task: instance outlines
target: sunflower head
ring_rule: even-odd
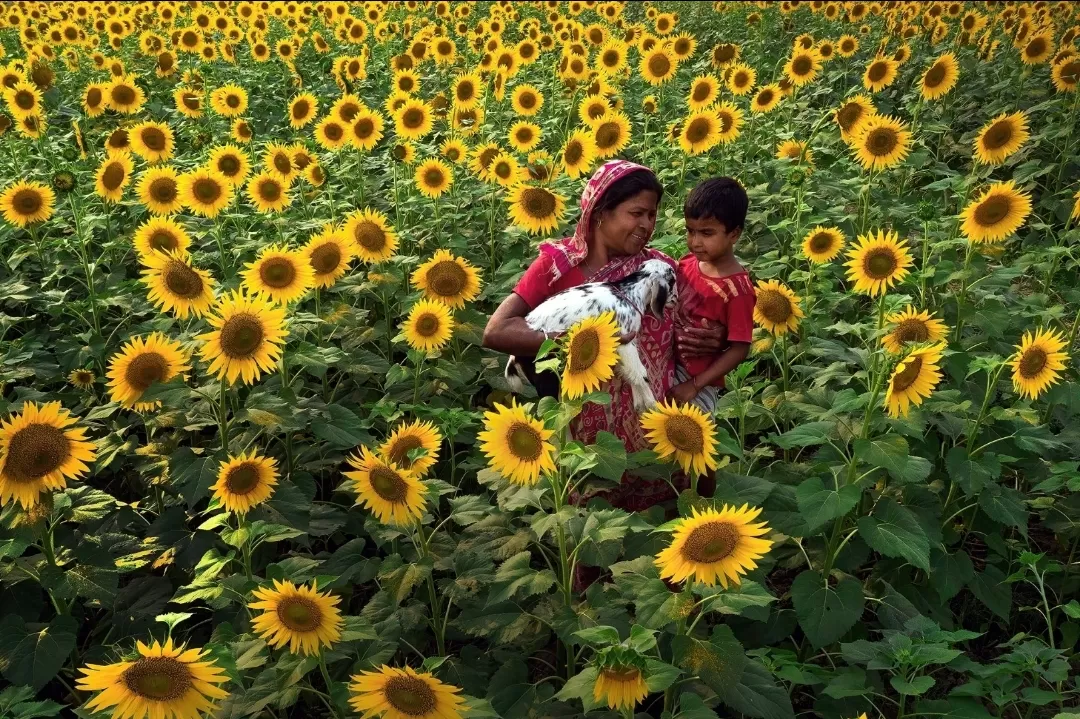
[[[19,181],[10,185],[0,193],[0,211],[7,222],[18,227],[26,227],[32,224],[45,221],[51,217],[54,210],[55,194],[52,189],[40,183],[31,181]]]
[[[887,413],[894,418],[907,416],[911,407],[920,405],[933,391],[942,378],[939,365],[944,347],[943,343],[921,347],[913,350],[896,365],[889,379],[884,400]]]
[[[1012,376],[1014,388],[1023,397],[1036,399],[1052,385],[1058,381],[1061,370],[1065,369],[1068,358],[1067,343],[1061,333],[1051,330],[1039,329],[1034,332],[1025,332],[1021,345],[1017,346],[1017,351],[1009,361],[1013,371]]]
[[[619,328],[613,312],[605,312],[598,316],[583,319],[568,330],[565,341],[566,362],[562,378],[562,393],[566,398],[575,399],[586,393],[598,389],[601,383],[610,380],[614,375],[614,368],[617,358]]]
[[[347,461],[354,470],[343,474],[352,481],[351,489],[358,495],[357,502],[370,509],[382,523],[405,526],[421,518],[425,507],[425,487],[413,471],[404,469],[372,452],[366,447],[362,447],[360,456],[350,456]]]
[[[479,275],[474,267],[463,259],[455,256],[447,250],[438,250],[431,259],[420,266],[413,274],[411,279],[413,286],[422,291],[428,299],[438,301],[459,309],[476,297],[480,289]]]
[[[641,424],[656,453],[662,458],[672,457],[685,472],[695,477],[717,467],[715,429],[713,422],[699,409],[692,405],[679,406],[673,402],[660,404],[641,417]]]
[[[686,580],[699,582],[712,587],[718,582],[726,589],[730,583],[737,585],[741,583],[741,577],[757,567],[757,563],[771,548],[774,542],[760,538],[771,530],[764,522],[753,523],[762,511],[745,505],[740,508],[724,506],[719,510],[709,508],[700,512],[694,508],[691,516],[679,522],[669,546],[658,554],[655,561],[662,578],[677,582]]]
[[[16,500],[25,510],[34,507],[41,499],[42,495],[65,489],[68,479],[74,479],[87,472],[96,455],[94,445],[86,439],[85,430],[74,426],[77,420],[57,402],[41,404],[26,401],[21,412],[0,423],[0,507]]]
[[[934,317],[927,311],[919,312],[909,305],[903,311],[886,315],[885,320],[891,327],[888,333],[882,336],[881,342],[888,352],[899,355],[907,346],[931,343],[936,343],[944,339],[947,331],[944,323]]]
[[[961,231],[973,243],[1000,242],[1014,233],[1024,224],[1032,209],[1031,196],[1016,187],[1014,181],[995,183],[984,191],[965,208],[961,215],[962,222]]]
[[[337,605],[341,599],[326,593],[319,593],[317,586],[295,585],[291,582],[274,580],[272,589],[268,587],[255,590],[253,594],[255,601],[248,604],[249,609],[261,611],[252,621],[252,629],[274,648],[287,645],[291,654],[318,655],[324,646],[328,649],[341,638],[341,631],[344,623]]]
[[[455,324],[448,305],[441,301],[422,299],[412,307],[402,328],[406,342],[415,350],[427,353],[439,350],[451,340]]]
[[[359,675],[354,675],[349,686],[351,694],[350,703],[357,713],[371,716],[402,717],[460,719],[464,710],[464,700],[456,695],[461,691],[458,687],[445,684],[429,673],[418,672],[408,667],[401,669],[384,665],[376,671],[366,671]]]
[[[974,151],[976,159],[983,164],[999,165],[1018,150],[1030,136],[1027,123],[1027,115],[1022,111],[1010,114],[1004,113],[997,116],[981,129],[974,141]]]
[[[288,249],[282,246],[274,245],[263,249],[252,263],[247,264],[242,274],[244,287],[250,292],[281,304],[287,304],[300,298],[314,285],[314,274],[311,266],[302,252]]]
[[[776,280],[758,281],[754,314],[754,321],[773,334],[778,336],[797,329],[799,320],[804,316],[800,306],[801,301],[790,288]]]
[[[891,117],[874,115],[861,124],[851,142],[852,148],[860,164],[867,170],[880,170],[895,166],[904,160],[910,151],[911,141],[911,133],[903,123]]]
[[[874,296],[881,295],[894,284],[903,280],[909,272],[912,260],[906,244],[892,231],[879,231],[858,236],[856,245],[848,252],[848,280],[854,284],[854,291]]]

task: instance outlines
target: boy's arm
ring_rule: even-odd
[[[732,342],[728,348],[705,370],[694,377],[692,381],[699,391],[723,378],[732,370],[744,361],[749,354],[751,343],[743,342]]]

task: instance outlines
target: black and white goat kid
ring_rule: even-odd
[[[617,371],[632,388],[635,408],[640,411],[656,404],[656,399],[649,384],[647,372],[641,361],[636,344],[636,335],[640,331],[644,313],[647,312],[662,320],[666,306],[675,302],[677,291],[675,268],[662,261],[654,259],[645,262],[638,270],[618,281],[586,283],[563,291],[547,299],[526,315],[525,320],[530,328],[550,334],[565,332],[580,320],[612,311],[622,335],[635,335],[635,339],[619,346]],[[523,381],[531,381],[541,392],[533,364],[511,355],[506,365],[505,376],[512,389],[517,392],[523,390]]]

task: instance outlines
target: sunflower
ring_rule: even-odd
[[[774,542],[760,537],[770,531],[766,523],[752,523],[762,513],[760,508],[753,509],[744,504],[741,508],[725,505],[719,510],[708,508],[700,512],[693,508],[691,518],[679,520],[670,545],[656,556],[655,562],[662,578],[677,582],[690,579],[713,587],[718,580],[725,590],[730,584],[741,585],[741,576],[757,567],[757,561],[769,551]]]
[[[242,87],[232,84],[228,84],[215,90],[210,95],[212,110],[224,117],[235,117],[243,114],[248,106],[248,95]]]
[[[631,132],[629,119],[622,111],[612,110],[600,121],[593,128],[593,141],[598,159],[604,159],[615,156],[629,144]]]
[[[473,109],[483,96],[483,81],[478,73],[465,73],[457,76],[452,87],[453,106],[463,109]]]
[[[609,103],[605,97],[598,95],[589,95],[584,98],[579,105],[578,110],[578,115],[582,122],[590,126],[593,126],[607,115],[610,109]]]
[[[731,43],[719,43],[713,49],[711,56],[711,64],[718,69],[722,69],[738,60],[741,54],[741,46]]]
[[[711,105],[717,99],[719,92],[719,81],[715,76],[707,74],[698,76],[693,80],[687,102],[690,110],[697,110],[705,108]]]
[[[43,136],[47,128],[47,123],[44,116],[31,115],[18,120],[16,127],[19,132],[25,136],[33,139],[37,139]]]
[[[863,86],[872,92],[877,92],[892,84],[896,78],[899,64],[891,58],[875,57],[868,65],[863,76]]]
[[[448,306],[440,301],[420,299],[411,309],[402,327],[406,342],[415,350],[427,353],[441,349],[452,337],[455,323]]]
[[[381,114],[364,108],[356,116],[351,125],[348,135],[350,143],[358,150],[369,151],[382,139],[383,135],[384,122]]]
[[[520,184],[512,189],[508,194],[506,200],[510,205],[510,219],[515,225],[535,234],[552,231],[558,228],[565,208],[565,197],[542,187]]]
[[[0,211],[7,222],[20,228],[24,228],[33,223],[46,221],[51,217],[54,211],[55,194],[51,188],[38,182],[29,181],[18,181],[4,189],[0,194]]]
[[[312,93],[303,93],[290,100],[288,108],[288,115],[290,126],[297,129],[304,127],[312,121],[316,117],[318,110],[318,100]]]
[[[808,143],[790,139],[782,142],[777,148],[776,158],[780,160],[786,160],[798,165],[803,165],[808,172],[813,168],[813,153],[808,147]]]
[[[252,594],[257,601],[248,603],[248,608],[262,613],[252,619],[252,630],[276,649],[288,644],[290,653],[301,653],[305,655],[319,655],[323,646],[328,649],[341,638],[344,623],[338,605],[340,597],[319,593],[315,583],[311,588],[304,585],[297,586],[289,581],[278,582],[275,578],[273,589],[265,588],[256,589]]]
[[[95,461],[96,453],[93,443],[86,440],[86,430],[72,426],[77,422],[58,401],[39,405],[29,401],[24,404],[21,412],[0,423],[0,507],[17,500],[24,509],[30,509],[38,503],[42,493],[58,491],[66,487],[68,479],[74,479],[89,471],[88,463]]]
[[[998,165],[1018,150],[1029,137],[1026,114],[1022,111],[1010,114],[1004,113],[997,116],[981,129],[974,141],[974,153],[978,162],[991,165]]]
[[[140,412],[154,410],[161,402],[139,402],[139,398],[152,385],[158,382],[165,383],[190,369],[186,355],[179,343],[157,331],[146,338],[134,338],[110,359],[107,375],[112,400]]]
[[[889,116],[874,115],[861,124],[856,134],[852,137],[851,146],[860,164],[867,170],[882,170],[896,165],[903,161],[910,151],[911,141],[911,133],[903,123]]]
[[[82,105],[88,117],[96,117],[102,115],[108,107],[107,103],[106,92],[109,85],[101,83],[93,83],[86,86],[83,94]]]
[[[720,122],[715,112],[709,109],[703,109],[693,112],[682,124],[682,129],[679,139],[679,144],[686,155],[695,155],[707,152],[719,143],[720,133]]]
[[[735,140],[739,135],[742,122],[742,111],[733,104],[725,102],[715,106],[713,109],[719,123],[718,141],[722,144],[726,144]]]
[[[927,311],[918,312],[909,304],[903,311],[886,315],[884,321],[893,326],[891,330],[881,338],[881,342],[887,351],[893,354],[900,354],[907,345],[914,344],[937,343],[945,339],[947,328],[943,322],[935,318]]]
[[[314,284],[314,272],[301,251],[291,250],[279,245],[272,245],[260,251],[255,261],[247,264],[242,274],[243,286],[248,292],[279,304],[286,305],[302,297]]]
[[[571,327],[565,338],[566,363],[562,377],[562,395],[569,399],[579,398],[585,393],[598,389],[602,382],[610,380],[614,375],[614,366],[618,359],[619,329],[613,312],[609,311],[583,320]]]
[[[822,68],[821,59],[815,48],[795,50],[785,65],[784,70],[785,75],[793,85],[797,87],[808,84],[814,80]]]
[[[756,73],[751,67],[740,63],[731,68],[728,76],[727,83],[729,90],[735,95],[742,96],[752,91],[757,79]]]
[[[541,141],[541,129],[539,125],[525,121],[518,121],[513,124],[509,131],[508,141],[513,148],[519,152],[523,153],[527,153],[534,149]]]
[[[344,472],[344,476],[352,480],[350,489],[358,495],[356,503],[366,507],[384,524],[406,526],[421,518],[425,507],[425,486],[413,471],[401,468],[397,464],[371,452],[367,447],[361,447],[361,456],[351,455],[346,460],[355,471]]]
[[[511,399],[511,405],[495,404],[495,410],[484,413],[484,428],[477,436],[481,450],[487,457],[491,468],[513,483],[528,486],[536,484],[542,475],[555,472],[554,445],[549,441],[554,431],[546,428],[543,422],[528,415],[524,408]]]
[[[871,99],[867,95],[860,94],[852,97],[845,101],[836,111],[834,116],[838,126],[840,127],[842,140],[851,141],[867,121],[877,115],[876,109]]]
[[[385,261],[394,255],[398,244],[398,239],[386,216],[377,210],[367,209],[353,211],[347,216],[343,230],[346,237],[353,242],[355,255],[364,263],[377,263]]]
[[[872,232],[858,237],[856,243],[847,254],[848,280],[854,284],[854,291],[872,296],[880,295],[897,282],[902,282],[908,273],[912,260],[905,243],[901,241],[894,231],[883,232],[879,230],[876,234]]]
[[[365,107],[363,101],[357,96],[351,93],[347,93],[333,103],[330,112],[344,123],[352,123]]]
[[[449,306],[460,309],[469,301],[473,300],[479,292],[480,282],[476,269],[464,259],[455,256],[447,250],[438,250],[431,260],[424,263],[412,274],[411,281],[414,287],[424,292],[427,299],[439,301]]]
[[[961,215],[963,222],[960,230],[972,242],[977,243],[1001,241],[1018,230],[1030,215],[1032,207],[1031,196],[1015,188],[1015,181],[1010,181],[993,184],[976,199],[969,203]]]
[[[92,370],[83,368],[79,368],[68,374],[68,379],[71,384],[80,389],[89,389],[93,387],[96,382],[96,376]]]
[[[853,56],[859,50],[859,41],[857,37],[852,35],[842,35],[838,41],[837,46],[837,52],[840,56],[845,58]]]
[[[661,403],[641,417],[641,424],[656,453],[661,459],[673,456],[684,472],[697,476],[717,467],[716,454],[715,429],[711,420],[699,409],[692,405],[678,406],[673,402]]]
[[[394,145],[391,149],[390,155],[394,161],[407,166],[414,163],[416,156],[416,151],[415,146],[410,142],[406,141]]]
[[[313,236],[301,251],[313,271],[313,284],[317,287],[330,287],[344,275],[353,256],[352,246],[341,231],[336,230],[333,226],[327,225],[321,232]]]
[[[240,377],[245,384],[251,384],[258,380],[264,372],[272,371],[280,357],[287,332],[285,328],[285,309],[277,306],[264,299],[236,291],[219,298],[213,314],[207,319],[214,329],[197,337],[203,344],[200,350],[201,359],[210,363],[209,373],[233,383]]]
[[[1054,49],[1054,42],[1052,33],[1048,32],[1042,32],[1031,37],[1024,46],[1021,52],[1021,60],[1026,64],[1032,65],[1044,63],[1053,53]]]
[[[171,229],[147,230],[146,244],[148,249],[156,242],[177,241],[177,248],[169,251],[154,250],[142,254],[140,260],[145,267],[142,280],[149,287],[148,300],[162,311],[172,312],[182,320],[189,316],[200,317],[207,313],[214,300],[213,281],[207,271],[191,266],[186,258],[187,235],[176,225],[181,235],[172,238]]]
[[[410,98],[394,113],[395,131],[398,136],[407,140],[419,140],[431,132],[433,125],[431,108],[422,100]]]
[[[179,195],[178,173],[171,167],[149,168],[141,177],[136,187],[136,192],[141,203],[152,213],[159,215],[168,215],[178,212],[182,207]]]
[[[248,122],[242,118],[238,118],[231,124],[230,134],[236,142],[244,144],[251,142],[253,136],[253,132]]]
[[[1072,219],[1080,220],[1080,189],[1074,196],[1074,203],[1071,215]]]
[[[783,96],[783,94],[777,84],[769,84],[760,88],[751,101],[750,108],[753,113],[767,113],[774,109],[779,103]]]
[[[944,343],[913,349],[896,367],[889,378],[884,401],[888,415],[893,418],[907,417],[911,406],[920,406],[924,399],[930,395],[943,377],[939,369]]]
[[[797,328],[799,321],[804,315],[800,307],[801,301],[790,288],[776,280],[758,281],[756,301],[753,316],[754,321],[776,336],[782,335],[789,331],[794,332]]]
[[[133,114],[139,111],[145,101],[145,92],[135,83],[134,76],[124,75],[114,79],[107,87],[105,91],[105,101],[107,107],[122,114]]]
[[[818,264],[828,262],[837,256],[845,244],[845,235],[838,227],[830,227],[816,226],[809,231],[803,241],[803,252],[811,263]]]
[[[492,160],[484,177],[486,181],[495,183],[503,187],[513,187],[526,180],[528,176],[527,170],[521,166],[516,157],[507,152],[499,152]]]
[[[678,62],[673,53],[669,50],[661,46],[657,46],[649,51],[642,54],[639,69],[642,76],[650,85],[659,86],[672,78],[676,72]]]
[[[924,73],[921,80],[921,97],[925,100],[936,100],[948,94],[956,84],[959,73],[956,58],[953,53],[945,53],[936,59]]]
[[[697,40],[691,33],[682,33],[670,41],[670,49],[675,56],[679,61],[686,60],[694,54],[697,46]]]
[[[182,226],[172,219],[167,217],[152,217],[138,227],[134,235],[133,243],[136,251],[140,257],[146,257],[158,251],[167,252],[176,252],[182,255],[186,254],[191,242],[190,238]]]
[[[176,719],[193,719],[214,713],[215,707],[213,700],[226,698],[229,694],[218,686],[229,681],[224,669],[218,666],[214,659],[204,659],[206,651],[174,646],[171,638],[163,645],[156,641],[150,646],[137,641],[139,657],[133,661],[124,661],[107,665],[89,664],[80,670],[84,676],[78,679],[77,688],[83,691],[102,692],[86,702],[86,709],[94,713],[113,708],[110,714],[118,719],[125,717],[172,717]]]
[[[95,187],[95,192],[106,201],[117,202],[122,198],[125,187],[130,183],[133,166],[131,158],[127,153],[114,153],[107,156],[96,172]]]
[[[1075,93],[1080,82],[1080,57],[1076,56],[1068,56],[1052,66],[1051,74],[1051,78],[1056,91],[1060,93],[1069,92]]]
[[[134,126],[129,131],[133,152],[151,164],[169,159],[172,155],[174,146],[173,131],[167,124],[150,121],[145,121]]]
[[[227,144],[214,148],[211,152],[207,163],[210,169],[222,175],[234,187],[243,184],[249,173],[250,168],[247,154],[235,145]]]
[[[291,198],[289,194],[289,183],[277,172],[264,170],[247,181],[246,192],[249,199],[260,213],[279,212],[291,204]]]
[[[445,684],[429,673],[416,671],[408,667],[401,669],[383,665],[379,670],[353,675],[348,689],[353,695],[349,701],[353,708],[365,717],[380,716],[384,719],[461,719],[465,708],[463,699],[456,694],[461,691],[458,687]]]
[[[606,703],[609,708],[620,710],[631,710],[650,693],[643,674],[640,668],[632,665],[613,664],[598,668],[593,687],[593,700],[598,703]]]
[[[432,158],[427,160],[418,166],[414,176],[414,180],[417,188],[424,196],[431,198],[437,198],[449,189],[453,181],[453,174],[451,168],[440,160]]]
[[[278,482],[276,460],[259,454],[254,450],[228,458],[220,464],[215,484],[211,488],[214,499],[228,511],[242,516],[271,497]]]
[[[628,46],[623,42],[616,39],[610,39],[600,48],[596,57],[596,71],[605,75],[612,76],[621,73],[627,62]]]
[[[454,164],[466,164],[468,156],[468,146],[461,141],[455,138],[449,138],[441,144],[439,150],[442,156]]]
[[[34,84],[25,81],[16,83],[13,87],[3,87],[3,96],[13,116],[17,119],[21,119],[25,117],[41,115],[44,111],[41,93]]]
[[[436,464],[442,440],[442,435],[432,422],[415,420],[408,424],[399,424],[384,443],[379,447],[378,454],[392,463],[421,477]],[[414,459],[410,458],[410,453],[417,449],[424,449],[422,453]]]
[[[1050,330],[1038,329],[1035,333],[1025,332],[1021,345],[1017,346],[1017,353],[1007,362],[1013,371],[1012,375],[1014,390],[1021,395],[1034,400],[1059,379],[1059,371],[1065,369],[1068,358],[1067,343],[1060,333]]]
[[[216,217],[231,201],[233,193],[233,188],[226,178],[216,171],[206,168],[200,168],[184,174],[179,177],[180,189],[180,195],[185,206],[197,214],[210,218]]]
[[[515,113],[524,116],[532,116],[538,114],[544,103],[544,97],[541,91],[533,85],[524,84],[516,86],[511,95],[511,103]]]

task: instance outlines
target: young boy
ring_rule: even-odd
[[[747,193],[736,180],[724,176],[703,181],[694,188],[685,200],[684,213],[689,253],[678,262],[678,306],[676,321],[677,384],[668,392],[678,403],[691,403],[711,415],[724,383],[726,374],[747,358],[752,340],[755,291],[748,272],[734,256],[734,247],[743,230],[748,206]],[[695,336],[695,329],[718,325],[725,327],[727,344],[720,354],[704,353]]]

